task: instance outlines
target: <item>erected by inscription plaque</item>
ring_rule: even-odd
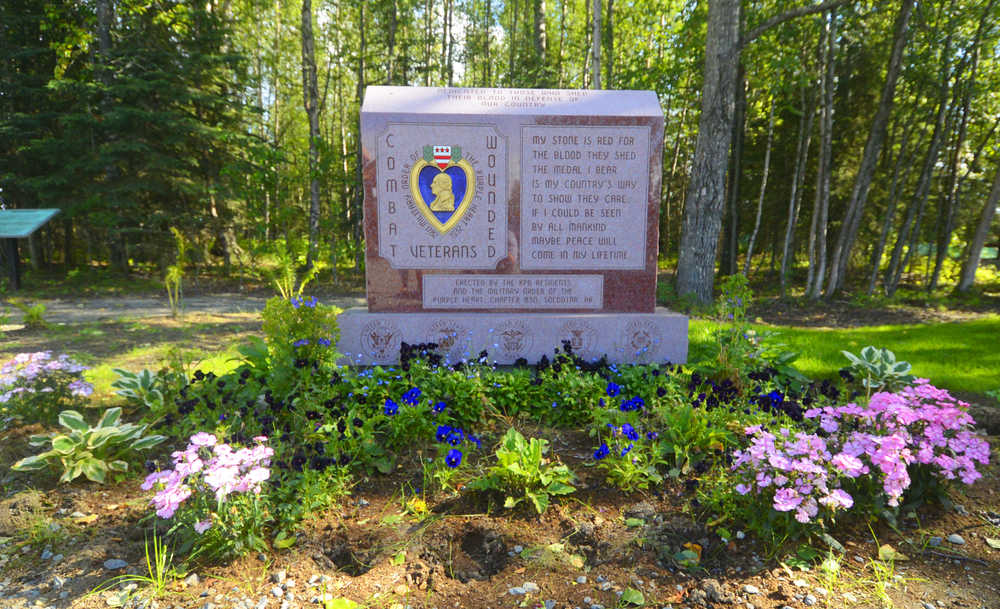
[[[341,316],[341,350],[357,363],[386,363],[397,360],[400,343],[436,342],[445,354],[455,359],[487,350],[500,364],[537,357],[568,340],[581,355],[621,361],[685,360],[687,318],[655,309],[663,118],[656,94],[646,91],[607,91],[369,87],[361,111],[368,310],[351,310]]]

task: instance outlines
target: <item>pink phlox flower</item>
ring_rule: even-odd
[[[839,425],[833,416],[824,413],[820,419],[820,426],[825,432],[830,433],[834,433],[839,429]]]
[[[274,450],[268,446],[259,445],[252,448],[251,461],[252,463],[256,463],[262,465],[268,465],[270,460],[274,453]]]
[[[744,428],[745,435],[754,435],[760,433],[762,430],[762,426],[758,424],[759,425],[748,426]]]
[[[775,510],[785,512],[795,509],[802,503],[803,499],[794,489],[786,488],[781,488],[774,494],[773,506]]]
[[[255,493],[259,493],[263,482],[269,479],[270,475],[270,470],[263,467],[255,467],[248,472],[244,478],[248,482],[249,486]]]
[[[841,489],[834,489],[827,495],[819,500],[820,503],[832,509],[842,508],[846,509],[852,507],[854,503],[854,501],[851,495]]]
[[[862,474],[864,467],[862,461],[855,456],[841,452],[832,458],[831,462],[835,467],[846,475],[851,478],[855,478]]]
[[[194,529],[199,535],[202,534],[209,529],[212,525],[211,519],[207,519],[202,521],[196,522],[193,526]]]
[[[196,473],[200,471],[204,468],[204,462],[199,458],[194,456],[194,458],[182,461],[175,465],[175,472],[182,477],[185,477]]]
[[[168,479],[174,471],[171,470],[164,470],[150,473],[145,479],[140,488],[147,491],[153,489],[157,482]]]
[[[818,513],[818,505],[816,499],[809,497],[796,511],[795,518],[798,522],[803,523],[809,522],[811,518],[815,517]]]
[[[781,470],[788,470],[792,468],[792,463],[790,460],[779,453],[769,455],[768,460],[769,464],[776,469]]]
[[[76,379],[69,384],[68,387],[72,395],[79,397],[88,397],[93,394],[94,389],[93,385],[88,382],[81,379]]]
[[[204,480],[215,492],[218,500],[222,500],[233,490],[237,483],[239,472],[238,468],[234,466],[220,466],[216,466],[206,471],[204,475]]]
[[[741,495],[745,495],[749,493],[752,489],[751,487],[746,485],[747,484],[739,483],[733,488]]]
[[[152,500],[152,504],[156,507],[156,513],[160,518],[168,519],[172,517],[182,502],[188,498],[191,494],[191,490],[186,486],[178,485],[180,486],[168,486],[155,495]]]
[[[955,478],[953,471],[959,466],[955,459],[948,455],[942,454],[936,456],[933,461],[942,471],[942,473],[946,478],[951,479]]]
[[[817,462],[809,458],[801,458],[792,462],[791,467],[792,470],[807,474],[822,474],[827,470],[824,466]]]
[[[199,432],[191,436],[190,440],[190,444],[196,447],[207,446],[215,446],[217,443],[217,439],[215,435],[205,432]]]

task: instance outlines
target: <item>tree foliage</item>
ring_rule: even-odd
[[[900,3],[877,0],[840,2],[834,10],[814,12],[821,0],[628,0],[313,0],[310,5],[316,83],[303,89],[302,2],[290,0],[86,0],[7,0],[0,5],[0,184],[8,206],[61,208],[59,220],[41,234],[43,259],[56,263],[105,262],[121,268],[144,261],[164,268],[172,261],[171,225],[191,239],[193,264],[229,265],[241,251],[271,248],[304,253],[312,216],[317,260],[343,268],[361,264],[363,247],[359,109],[367,85],[589,88],[595,85],[592,56],[599,48],[601,88],[656,90],[665,114],[660,254],[678,264],[681,275],[700,259],[708,265],[692,285],[682,278],[680,290],[710,295],[717,249],[728,261],[723,270],[744,268],[750,275],[771,273],[792,291],[833,294],[842,285],[894,291],[900,282],[957,284],[960,264],[997,233],[980,220],[1000,159],[1000,3],[996,0],[916,3],[905,32],[898,83],[892,91],[881,147],[864,154],[885,87]],[[721,64],[741,67],[728,83],[709,82],[719,58],[704,55],[721,41],[709,26],[712,10],[728,14],[741,8],[734,54]],[[734,91],[738,114],[723,118],[723,130],[705,131],[703,91]],[[725,245],[721,221],[700,222],[701,195],[708,185],[726,219]],[[825,221],[814,220],[823,162],[829,163]],[[861,165],[870,179],[863,204],[852,203]],[[831,117],[829,155],[823,156],[824,111]],[[712,147],[709,165],[697,153],[699,133]],[[829,97],[819,95],[828,65],[832,75]],[[822,245],[831,258],[824,267],[811,253]],[[594,42],[594,6],[600,7],[600,41]]]

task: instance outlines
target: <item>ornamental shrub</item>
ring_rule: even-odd
[[[275,297],[269,299],[262,314],[263,328],[272,362],[291,362],[302,360],[322,366],[335,364],[340,357],[336,350],[336,346],[339,340],[339,328],[336,318],[341,312],[340,308],[320,304],[315,297],[304,298],[294,297],[287,299]]]
[[[812,430],[796,431],[783,426],[775,433],[758,424],[744,429],[750,445],[733,453],[732,476],[715,481],[725,486],[731,485],[737,496],[722,491],[706,495],[720,512],[735,508],[752,530],[781,539],[819,532],[841,510],[851,509],[893,519],[902,502],[914,506],[933,497],[927,491],[940,490],[943,484],[956,479],[970,485],[981,476],[976,464],[988,464],[989,444],[972,431],[973,419],[965,410],[968,405],[953,398],[948,392],[934,387],[925,379],[916,379],[916,384],[894,393],[876,392],[867,405],[850,404],[809,409],[803,415]]]
[[[227,560],[250,551],[266,550],[264,531],[271,520],[266,499],[262,495],[263,485],[270,477],[270,461],[274,451],[266,445],[267,437],[257,437],[253,447],[237,448],[219,442],[215,435],[201,432],[192,436],[186,449],[172,453],[174,468],[149,474],[142,485],[143,490],[157,490],[151,502],[157,516],[172,522],[167,534],[178,538],[178,554],[188,554],[191,560],[201,562]]]
[[[92,394],[93,386],[82,378],[82,372],[89,369],[64,354],[54,357],[51,351],[20,353],[0,367],[0,430],[14,423],[40,423],[51,426],[55,424],[61,410],[81,406],[86,398]]]

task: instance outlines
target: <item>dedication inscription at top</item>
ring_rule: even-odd
[[[368,301],[370,311],[614,311],[653,312],[655,296],[663,122],[658,100],[653,92],[369,87],[361,111],[365,185],[365,222]]]

